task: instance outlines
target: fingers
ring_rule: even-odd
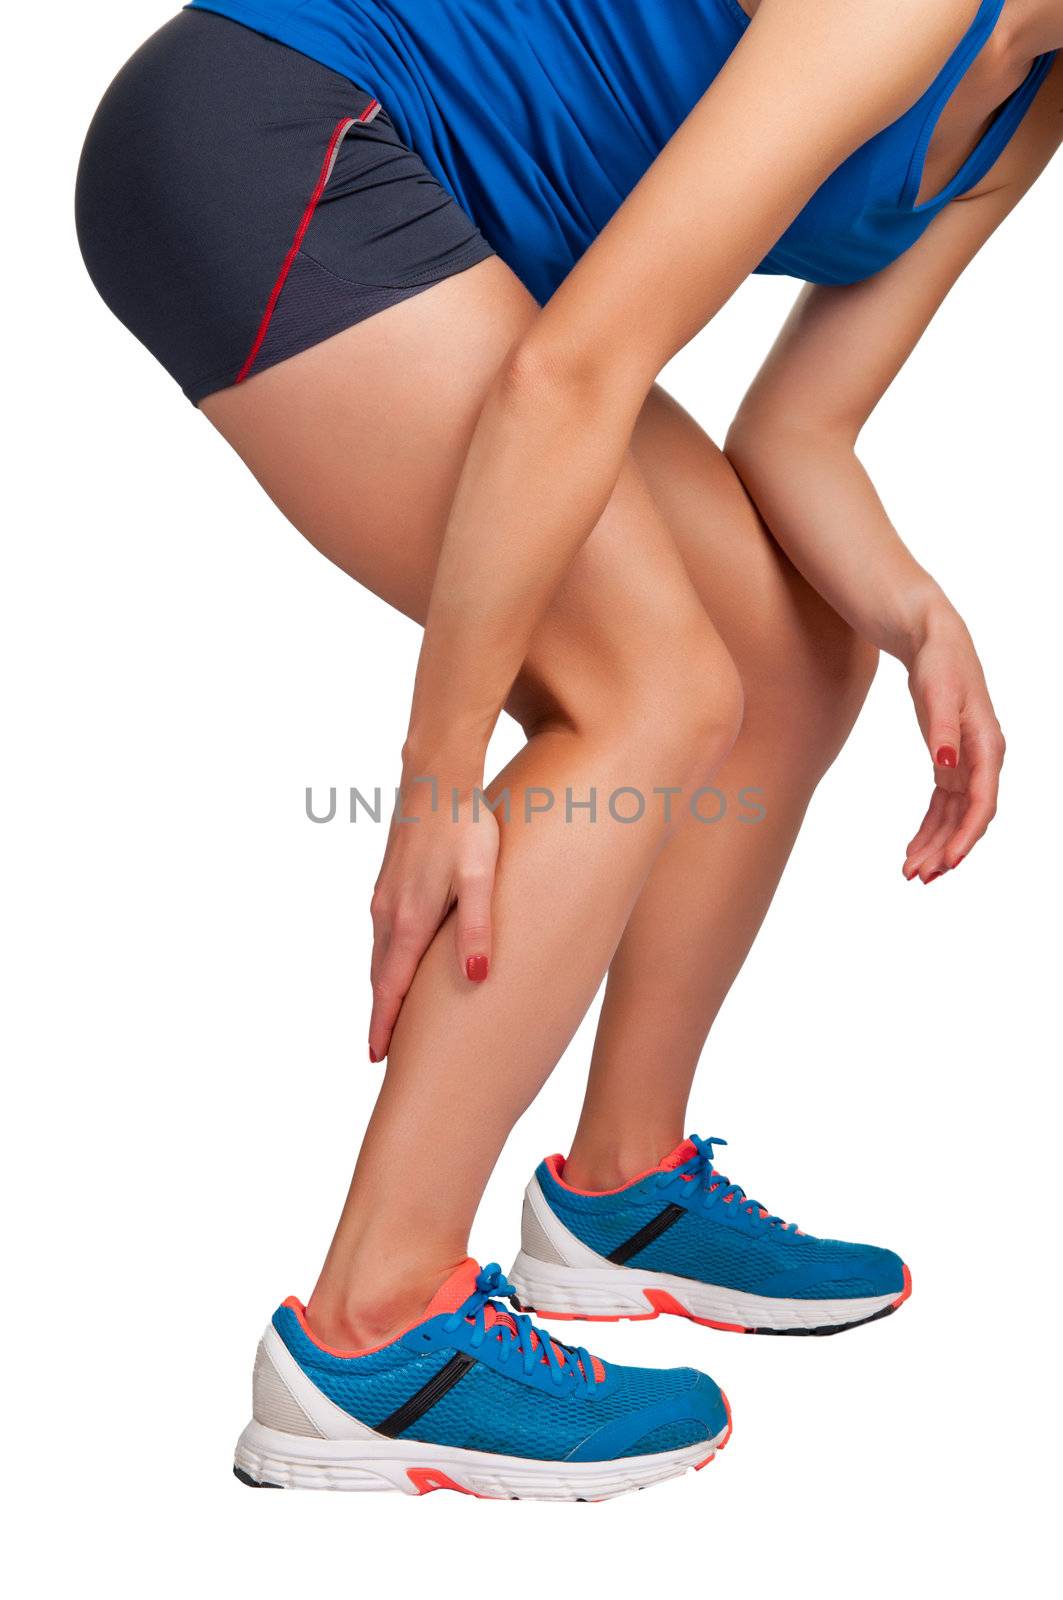
[[[983,837],[997,810],[1000,775],[1006,746],[988,699],[965,715],[955,749],[964,753],[956,771],[950,771],[940,759],[937,763],[937,785],[922,825],[908,847],[903,872],[909,882],[918,877],[925,885],[958,866],[977,842]],[[936,722],[929,742],[933,743],[941,725]]]
[[[380,1061],[387,1055],[394,1026],[419,964],[436,931],[437,920],[411,907],[399,907],[393,911],[374,898],[372,909],[374,925],[374,944],[371,971],[373,1001],[369,1032],[369,1055],[371,1063]]]
[[[375,1063],[388,1054],[397,1019],[425,953],[452,910],[463,984],[481,984],[489,974],[492,945],[492,898],[500,835],[497,821],[489,808],[483,817],[468,808],[434,829],[427,811],[428,825],[418,829],[393,827],[371,906],[374,930],[371,970],[373,1000],[369,1034],[369,1059]]]
[[[945,809],[945,789],[935,789],[930,797],[930,803],[916,835],[908,844],[908,848],[905,852],[905,878],[912,878],[916,873],[917,863],[927,851],[927,847],[941,825],[941,815]]]
[[[483,982],[487,978],[490,968],[492,937],[491,905],[494,873],[483,866],[463,873],[458,877],[455,922],[457,951],[461,971],[466,979],[475,983]]]
[[[947,868],[944,854],[945,848],[962,815],[965,802],[963,795],[958,793],[948,793],[937,789],[936,794],[942,795],[942,805],[936,809],[938,823],[925,840],[920,851],[910,859],[911,875],[919,878],[924,884],[928,884],[942,875]]]
[[[903,871],[909,882],[918,877],[926,884],[959,865],[975,843],[982,837],[996,812],[999,777],[1004,754],[1004,743],[978,658],[965,628],[925,645],[909,671],[909,683],[919,723],[934,763],[935,792],[919,830],[908,846]]]
[[[939,788],[935,788],[929,806],[919,830],[908,845],[903,870],[905,876],[909,881],[918,874],[919,864],[926,854],[932,840],[940,829],[945,812],[946,792]]]
[[[440,918],[421,906],[400,904],[393,911],[387,898],[378,892],[372,903],[374,942],[371,970],[373,1003],[369,1031],[369,1058],[374,1063],[383,1059],[389,1051],[393,1030],[420,963],[439,927]],[[458,876],[455,923],[462,974],[469,982],[480,983],[488,977],[491,955],[491,903],[494,873],[487,865],[470,867]]]
[[[981,742],[971,768],[970,780],[967,787],[966,804],[957,826],[949,840],[944,852],[946,868],[956,867],[985,833],[997,810],[1000,775],[1005,752],[1004,738],[998,728]]]
[[[961,699],[957,690],[949,686],[942,686],[930,697],[927,742],[936,768],[942,771],[955,771],[959,765],[962,746],[961,723]]]

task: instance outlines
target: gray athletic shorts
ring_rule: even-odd
[[[96,287],[115,314],[176,378],[193,404],[485,259],[493,252],[463,211],[398,135],[384,108],[347,78],[224,17],[184,10],[143,45],[110,85],[89,129],[76,182],[76,222],[82,253]]]

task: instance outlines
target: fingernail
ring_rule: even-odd
[[[943,871],[938,870],[928,876],[924,881],[927,885],[928,884],[943,876]]]
[[[372,1046],[370,1044],[368,1052],[370,1064],[378,1064],[380,1058],[376,1054]]]
[[[471,955],[466,962],[466,973],[469,980],[473,982],[482,982],[487,978],[489,965],[487,955]]]
[[[954,865],[953,871],[966,859],[966,853],[958,858]]]
[[[952,746],[944,745],[939,748],[936,758],[936,764],[944,768],[956,768],[958,764],[958,757],[956,751]]]

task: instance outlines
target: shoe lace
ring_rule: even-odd
[[[751,1199],[741,1187],[716,1170],[714,1164],[714,1146],[726,1146],[726,1140],[716,1136],[705,1139],[691,1134],[690,1141],[696,1152],[690,1159],[661,1174],[657,1181],[658,1188],[665,1189],[678,1182],[695,1182],[701,1186],[701,1204],[706,1211],[717,1205],[732,1204],[743,1209],[761,1228],[777,1227],[785,1231],[790,1228],[799,1233],[795,1225],[787,1223],[756,1201]]]
[[[601,1364],[582,1347],[570,1347],[555,1340],[527,1315],[510,1311],[496,1301],[517,1294],[497,1263],[490,1263],[479,1272],[473,1293],[448,1319],[446,1326],[453,1331],[463,1322],[473,1323],[472,1345],[477,1348],[489,1337],[498,1340],[500,1347],[499,1361],[503,1363],[513,1357],[520,1359],[526,1374],[530,1375],[540,1362],[546,1365],[556,1386],[592,1385],[604,1376]]]

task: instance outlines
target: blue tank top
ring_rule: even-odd
[[[194,7],[225,15],[328,66],[378,97],[402,136],[455,196],[495,249],[541,302],[552,294],[719,72],[750,22],[736,0],[344,0],[194,0]],[[940,194],[916,204],[927,148],[946,102],[995,27],[1006,0],[983,0],[969,29],[932,85],[904,115],[853,153],[820,187],[757,269],[830,285],[856,282],[880,270],[909,248],[948,201],[973,187],[993,165],[1034,98],[1053,57],[1043,56],[997,113],[975,149]]]

